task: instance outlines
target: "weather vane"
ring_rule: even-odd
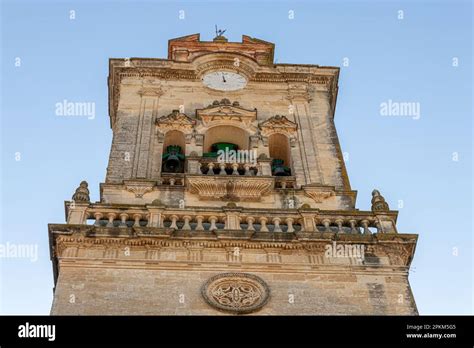
[[[226,30],[227,29],[222,30],[217,28],[217,25],[215,25],[216,35],[216,37],[222,36],[222,34],[224,34]]]

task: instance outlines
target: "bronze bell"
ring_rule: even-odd
[[[178,173],[183,171],[184,157],[181,153],[181,147],[176,145],[171,145],[167,147],[166,152],[163,156],[163,172],[172,173]]]
[[[288,167],[284,166],[284,161],[280,159],[274,159],[272,162],[272,170],[273,176],[288,176],[290,175]]]

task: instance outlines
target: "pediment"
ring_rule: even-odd
[[[291,121],[285,116],[280,115],[276,115],[260,123],[259,127],[263,136],[268,136],[272,134],[277,133],[285,134],[289,136],[295,136],[297,128],[297,124]]]
[[[255,121],[257,116],[257,112],[256,109],[250,110],[243,108],[236,102],[232,103],[227,99],[224,99],[220,101],[214,101],[212,104],[205,108],[196,110],[196,114],[197,118],[201,120],[205,126],[211,123],[220,122],[234,122],[241,123],[248,125]]]
[[[160,129],[167,129],[190,130],[196,124],[196,120],[193,119],[178,110],[174,110],[168,115],[156,118],[156,123]]]

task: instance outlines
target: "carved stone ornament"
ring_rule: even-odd
[[[185,114],[180,112],[179,110],[173,110],[169,115],[160,117],[156,119],[156,123],[160,130],[166,131],[169,130],[179,130],[185,133],[190,133],[195,125],[196,121]]]
[[[287,117],[280,115],[275,115],[260,124],[260,127],[262,136],[268,136],[277,133],[284,134],[290,137],[296,137],[297,124],[287,119]]]
[[[88,189],[88,184],[86,181],[82,181],[72,197],[73,201],[78,202],[90,202],[89,190]]]
[[[389,208],[389,207],[384,198],[380,193],[379,191],[375,189],[372,193],[372,197],[373,197],[371,201],[372,205],[371,210],[375,212],[379,211],[383,212],[391,210]]]
[[[249,127],[251,131],[255,131],[257,129],[251,124],[257,119],[257,113],[256,109],[252,110],[241,108],[238,102],[231,103],[230,100],[224,98],[220,101],[215,101],[210,105],[203,109],[197,109],[196,112],[197,118],[201,120],[206,128],[207,127],[217,124],[223,124]]]
[[[334,191],[331,190],[325,187],[311,186],[306,186],[302,189],[304,189],[304,193],[309,197],[313,199],[316,203],[321,203],[326,199],[334,195]]]
[[[241,178],[214,177],[205,177],[201,176],[195,177],[188,176],[187,180],[189,189],[191,193],[198,194],[200,199],[209,200],[240,201],[260,201],[263,196],[268,195],[274,186],[274,178],[249,177]]]
[[[207,303],[211,306],[219,310],[236,314],[245,314],[254,312],[262,308],[268,302],[270,291],[266,283],[260,278],[251,274],[241,273],[223,273],[210,278],[203,286],[201,290],[202,295]]]
[[[145,194],[153,191],[153,188],[155,184],[152,182],[141,182],[125,181],[125,186],[127,191],[131,192],[136,195],[134,196],[137,198],[142,198]]]

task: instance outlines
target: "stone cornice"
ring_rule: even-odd
[[[164,228],[135,227],[125,228],[107,228],[88,225],[54,224],[49,224],[50,250],[55,270],[60,259],[62,263],[68,260],[89,263],[100,263],[101,259],[117,262],[152,262],[167,263],[166,267],[178,267],[182,264],[188,266],[190,260],[169,262],[155,258],[149,259],[143,256],[132,256],[150,252],[154,255],[163,250],[199,250],[212,253],[219,250],[225,253],[237,247],[244,253],[263,252],[269,254],[296,253],[308,261],[300,263],[288,264],[282,262],[272,263],[271,266],[287,270],[292,269],[299,270],[317,266],[319,270],[328,271],[335,267],[350,267],[354,270],[360,268],[365,271],[373,269],[401,267],[404,271],[408,269],[414,254],[418,236],[414,234],[385,234],[363,235],[328,233],[313,233],[313,238],[300,239],[297,233],[274,233],[270,232],[251,235],[241,234],[243,238],[225,239],[217,238],[220,231],[208,232],[200,232],[200,238],[196,238],[191,234],[186,235]],[[343,264],[328,262],[323,260],[327,247],[334,244],[341,245],[364,245],[366,262],[359,264],[347,263]],[[104,256],[84,257],[76,258],[78,249],[95,250]],[[247,267],[270,267],[268,262],[239,262]],[[139,253],[124,257],[121,252],[107,253],[111,250],[124,250],[124,247]],[[198,265],[204,264],[225,265],[222,261],[212,262],[200,260]],[[378,262],[381,257],[388,261],[382,263]],[[230,267],[234,262],[225,262]],[[267,235],[265,239],[261,237]]]

